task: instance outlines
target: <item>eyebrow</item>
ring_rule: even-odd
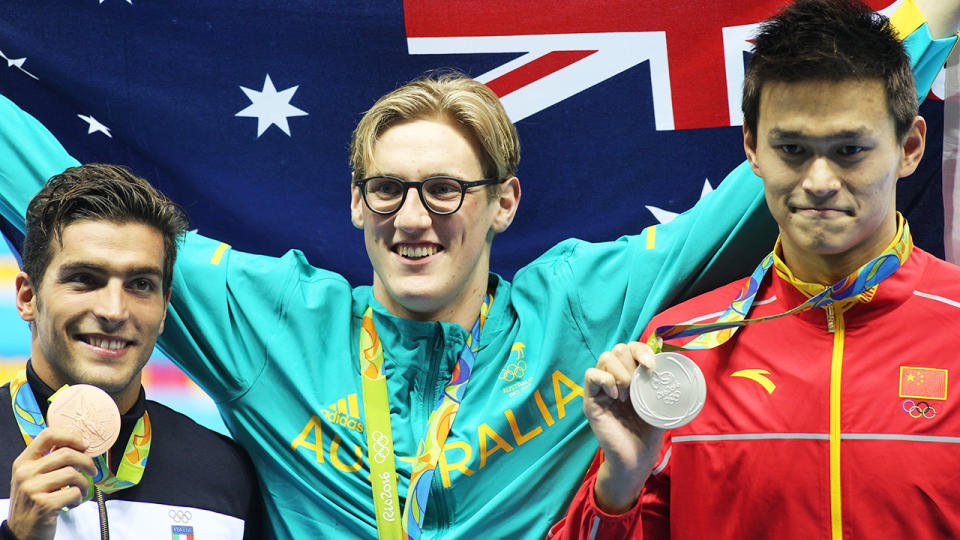
[[[63,265],[60,269],[59,274],[62,275],[68,273],[80,271],[85,271],[93,273],[104,274],[110,273],[104,266],[91,263],[78,262],[76,263],[70,263]],[[162,270],[158,267],[150,266],[134,267],[124,273],[128,276],[149,275],[159,278],[162,277]]]
[[[853,139],[861,137],[865,135],[867,131],[865,128],[846,130],[822,136],[813,136],[798,130],[789,130],[774,128],[767,133],[767,139],[816,139],[820,140],[843,139]]]
[[[450,173],[442,172],[437,172],[435,171],[423,176],[420,180],[411,180],[401,175],[390,172],[381,172],[377,174],[371,176],[389,176],[409,181],[422,181],[431,178],[440,176],[443,177],[458,178],[456,179],[465,180],[461,176]]]

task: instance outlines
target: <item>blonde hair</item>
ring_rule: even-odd
[[[469,131],[483,149],[482,165],[484,175],[488,178],[506,179],[515,176],[520,156],[518,133],[496,95],[486,86],[457,71],[432,72],[381,97],[364,115],[353,132],[350,145],[350,162],[354,179],[367,177],[374,144],[381,134],[395,124],[417,118],[441,116],[451,119]],[[498,192],[499,185],[492,185],[491,195]]]

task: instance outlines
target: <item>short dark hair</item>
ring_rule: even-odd
[[[62,230],[74,222],[84,220],[104,220],[120,223],[136,222],[154,227],[163,235],[164,255],[162,286],[165,295],[170,289],[174,263],[176,259],[178,242],[187,229],[189,221],[183,209],[155,189],[148,181],[135,175],[126,167],[107,164],[88,164],[69,168],[48,180],[41,191],[29,202],[26,215],[26,232],[23,249],[22,265],[34,286],[39,287],[52,256],[50,248],[53,239],[62,244]]]
[[[884,84],[888,109],[895,123],[895,132],[898,140],[905,136],[917,112],[917,101],[909,57],[889,20],[858,0],[798,0],[761,24],[745,77],[742,101],[744,123],[749,133],[756,134],[762,88],[767,82],[842,81],[853,79],[877,79]]]

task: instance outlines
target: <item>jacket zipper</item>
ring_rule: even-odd
[[[109,540],[109,529],[108,518],[103,494],[99,487],[94,486],[99,513],[101,533],[101,540]]]
[[[841,469],[841,408],[842,366],[844,353],[845,323],[842,310],[829,309],[828,323],[833,323],[829,330],[834,331],[830,382],[829,457],[831,536],[834,540],[838,540],[843,537]],[[832,308],[833,304],[827,307]]]
[[[441,368],[446,359],[447,339],[442,326],[438,321],[437,326],[437,335],[432,356],[432,364],[429,377],[428,384],[432,394],[426,404],[426,415],[423,422],[424,427],[429,416],[434,406],[443,393],[448,380],[440,380]],[[434,474],[429,491],[428,505],[433,511],[432,515],[425,507],[424,514],[437,525],[437,532],[445,531],[448,509],[444,500],[442,486],[438,479],[440,475]],[[428,522],[425,516],[424,525]],[[425,391],[424,396],[428,396]]]

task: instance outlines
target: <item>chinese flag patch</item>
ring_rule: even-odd
[[[903,398],[913,398],[943,400],[947,399],[947,390],[948,370],[943,369],[914,367],[900,366],[899,396]]]

